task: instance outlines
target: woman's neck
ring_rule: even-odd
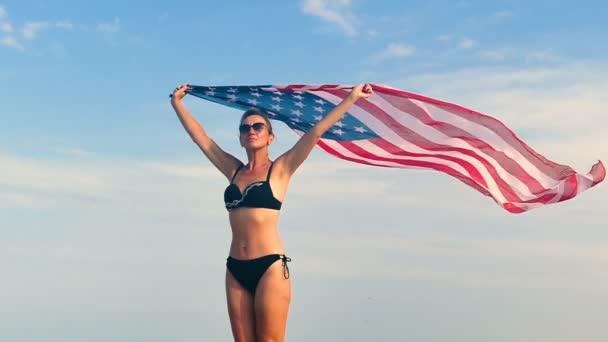
[[[260,167],[264,167],[270,163],[271,162],[268,155],[268,151],[265,149],[262,150],[249,152],[248,155],[248,159],[249,161],[247,165],[247,168],[251,170]]]

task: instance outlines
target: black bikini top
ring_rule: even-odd
[[[282,203],[274,197],[269,181],[270,176],[273,164],[270,165],[267,176],[266,181],[259,181],[252,183],[245,188],[244,193],[241,193],[240,189],[234,182],[235,177],[244,166],[242,163],[233,176],[231,182],[224,192],[224,200],[226,209],[230,211],[230,210],[241,207],[258,208],[265,208],[277,210],[280,210]]]

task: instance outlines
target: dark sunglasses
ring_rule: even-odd
[[[242,135],[243,134],[249,133],[251,128],[252,128],[258,133],[262,131],[266,125],[264,123],[260,122],[256,122],[251,125],[247,124],[241,124],[239,127],[239,131]]]

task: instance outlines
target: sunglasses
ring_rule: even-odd
[[[247,124],[241,124],[239,127],[239,131],[241,134],[245,134],[250,132],[251,128],[253,128],[255,132],[261,132],[266,126],[264,123],[260,122],[256,122],[251,125]]]

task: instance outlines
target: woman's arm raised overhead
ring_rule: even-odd
[[[233,174],[242,163],[235,157],[221,149],[207,134],[205,130],[194,118],[189,112],[181,101],[186,94],[186,91],[190,89],[190,85],[184,84],[176,88],[171,99],[171,104],[184,128],[192,139],[199,147],[205,155],[220,172],[225,175],[227,179],[231,179]]]
[[[371,96],[373,92],[371,85],[367,84],[361,84],[354,87],[349,95],[333,109],[321,120],[300,138],[293,147],[278,158],[277,162],[285,173],[291,176],[309,155],[312,150],[323,134],[332,127],[335,123],[339,121],[350,108],[357,100]]]

